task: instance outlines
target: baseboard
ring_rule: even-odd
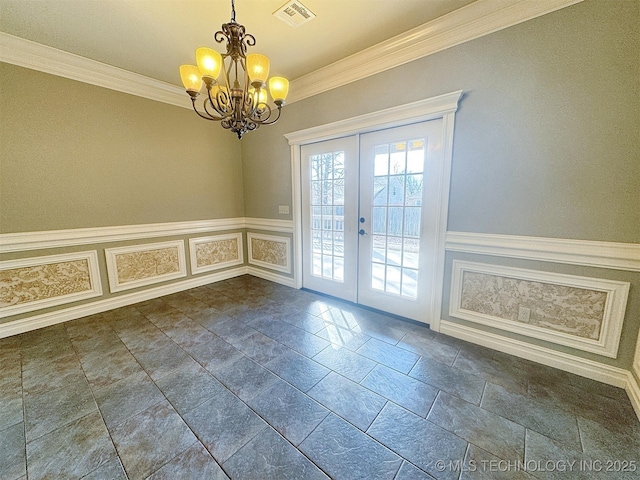
[[[19,334],[95,314],[167,295],[246,274],[251,273],[249,267],[244,266],[203,276],[200,276],[158,287],[146,289],[142,291],[128,294],[120,295],[82,305],[77,306],[33,316],[5,323],[0,324],[0,338]]]
[[[621,388],[628,388],[630,372],[626,370],[543,347],[462,325],[441,319],[439,332],[451,336],[496,350],[562,370]]]
[[[628,381],[625,389],[629,397],[633,407],[640,421],[640,382],[639,378],[635,376],[632,372],[628,372]]]
[[[273,272],[250,266],[247,267],[247,274],[287,286],[289,287],[296,288],[295,283],[295,279],[278,273]]]

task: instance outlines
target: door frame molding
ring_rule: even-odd
[[[444,270],[445,247],[448,211],[455,113],[464,91],[460,90],[454,92],[338,121],[285,134],[291,149],[292,198],[294,270],[294,288],[302,288],[302,241],[301,180],[301,147],[306,144],[415,123],[443,118],[443,160],[438,173],[438,216],[436,224],[436,237],[437,265],[432,277],[430,297],[431,310],[427,317],[431,319],[430,328],[439,332],[440,324]]]

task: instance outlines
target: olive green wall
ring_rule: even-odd
[[[2,63],[0,67],[0,150],[0,233],[6,233],[227,218],[244,216],[241,147],[236,137],[212,122],[201,121],[189,110],[94,86]]]
[[[289,105],[278,125],[252,133],[243,140],[243,166],[246,216],[291,219],[277,214],[278,205],[291,203],[290,149],[283,134],[458,90],[465,92],[456,115],[449,210],[448,231],[455,231],[620,242],[640,243],[640,61],[640,2],[630,0],[586,1],[345,86]],[[447,253],[442,318],[465,325],[464,321],[448,317],[452,258],[627,281],[631,287],[618,358],[612,359],[501,331],[499,334],[626,369],[630,369],[640,321],[640,273],[627,272],[486,256]],[[473,328],[493,330],[474,323]]]
[[[638,129],[640,124],[639,3],[631,0],[586,1],[348,85],[286,106],[281,123],[247,135],[243,142],[245,211],[248,217],[280,218],[276,205],[291,201],[290,149],[282,134],[458,90],[465,91],[456,118],[448,230],[640,243],[640,151]]]

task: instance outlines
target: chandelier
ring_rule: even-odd
[[[256,45],[255,37],[245,32],[245,27],[235,21],[235,3],[231,0],[232,13],[230,22],[222,25],[222,30],[215,33],[213,37],[217,43],[227,42],[226,53],[221,54],[215,50],[205,47],[197,48],[196,53],[196,65],[180,65],[180,75],[186,91],[190,97],[194,111],[205,120],[219,121],[224,128],[236,133],[239,139],[248,131],[256,130],[260,125],[274,124],[280,117],[288,91],[289,83],[284,77],[272,77],[268,83],[270,93],[277,110],[273,109],[267,102],[266,86],[270,65],[268,57],[257,53],[247,54],[247,47]],[[206,95],[203,100],[201,111],[196,107],[196,100],[204,83],[206,87]]]

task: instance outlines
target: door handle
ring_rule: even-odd
[[[358,235],[366,235],[367,233],[364,229],[360,229],[358,233],[360,234]]]
[[[360,223],[364,223],[365,222],[365,218],[364,217],[360,217],[359,220]]]

